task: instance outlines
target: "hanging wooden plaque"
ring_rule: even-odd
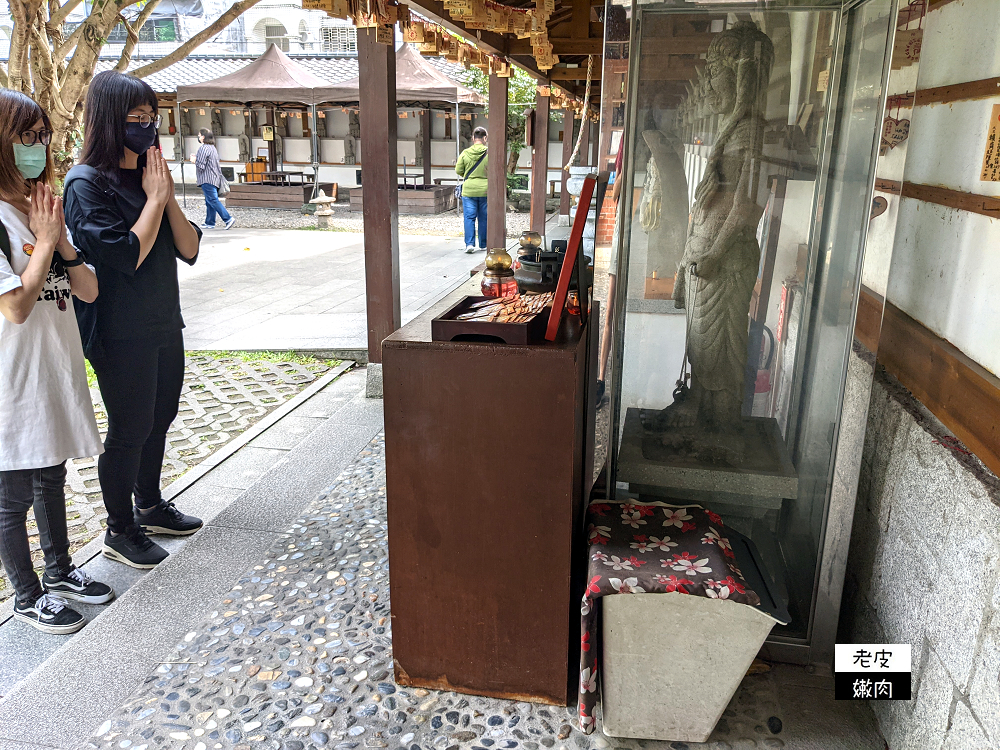
[[[995,104],[992,108],[990,122],[988,130],[982,171],[980,180],[991,182],[1000,182],[1000,104]]]
[[[897,70],[913,64],[919,60],[922,42],[923,30],[919,28],[917,29],[898,30],[895,36],[891,67]]]
[[[403,32],[404,41],[411,43],[415,43],[419,44],[424,42],[425,37],[424,32],[424,25],[420,22],[411,22]]]

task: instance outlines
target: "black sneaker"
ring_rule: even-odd
[[[604,399],[606,387],[604,380],[598,380],[597,383],[596,406],[600,406]]]
[[[134,521],[148,534],[159,534],[177,536],[185,536],[193,534],[204,526],[201,519],[181,513],[175,506],[173,502],[164,500],[149,513],[141,513],[138,507],[134,508]]]
[[[115,593],[111,587],[106,584],[95,581],[86,573],[78,568],[74,568],[68,573],[58,578],[50,578],[47,574],[43,575],[42,584],[46,593],[56,595],[64,599],[74,600],[90,604],[106,604],[115,598]]]
[[[70,634],[78,631],[85,626],[86,620],[81,614],[68,607],[65,601],[59,597],[49,594],[44,594],[32,603],[15,602],[13,613],[14,619],[26,622],[41,631],[53,634]]]
[[[139,527],[135,526],[123,533],[113,536],[110,531],[106,532],[102,553],[107,557],[138,569],[151,569],[168,557],[168,553],[163,548],[151,541]]]

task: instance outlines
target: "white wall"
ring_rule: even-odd
[[[1000,219],[897,196],[899,216],[887,294],[889,300],[992,372],[1000,374]],[[905,180],[990,196],[1000,196],[1000,183],[979,181],[991,105],[1000,103],[1000,96],[990,99],[920,107],[913,109],[905,163]],[[916,88],[920,89],[1000,76],[1000,45],[996,44],[1000,25],[996,0],[960,0],[927,14]]]

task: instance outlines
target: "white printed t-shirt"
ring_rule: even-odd
[[[88,385],[80,336],[73,305],[68,275],[56,276],[51,270],[39,297],[26,321],[18,326],[0,315],[0,471],[46,468],[73,458],[94,456],[103,452]],[[0,295],[23,286],[19,277],[26,270],[35,239],[28,226],[28,216],[10,204],[0,201],[0,217],[10,239],[11,263],[0,251]]]

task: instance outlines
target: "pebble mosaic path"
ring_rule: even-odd
[[[167,437],[167,449],[161,477],[161,487],[165,487],[251,426],[328,371],[335,363],[329,360],[299,358],[294,361],[286,361],[228,356],[224,353],[188,353],[179,413]],[[67,462],[67,512],[71,553],[79,550],[103,531],[106,524],[106,514],[97,474],[97,457],[88,457]],[[29,539],[36,570],[40,573],[44,566],[33,516],[29,513]],[[91,390],[101,436],[106,434],[107,420],[99,390],[95,385]],[[0,603],[14,594],[5,573],[0,566]]]
[[[384,453],[384,438],[377,436],[328,490],[313,502],[259,563],[245,573],[201,623],[192,628],[163,663],[84,745],[88,750],[297,750],[390,748],[404,750],[665,750],[784,748],[775,687],[768,674],[748,676],[708,744],[606,739],[599,731],[587,736],[576,729],[573,709],[398,687],[393,681],[389,605]],[[873,749],[883,745],[854,742],[789,747]]]

